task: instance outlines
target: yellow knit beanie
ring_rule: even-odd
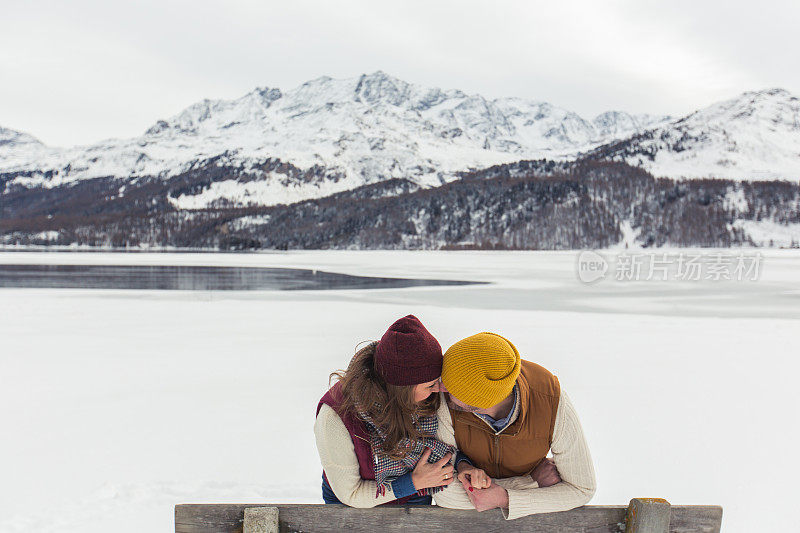
[[[501,402],[510,394],[520,371],[520,356],[515,346],[509,341],[498,334],[482,332],[456,342],[444,354],[441,379],[448,391],[462,402],[483,409],[491,407]]]

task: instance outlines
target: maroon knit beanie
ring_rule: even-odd
[[[441,376],[443,358],[441,346],[416,317],[412,315],[408,315],[393,323],[383,336],[377,345],[374,358],[376,371],[390,384],[400,386],[414,385],[431,381]]]

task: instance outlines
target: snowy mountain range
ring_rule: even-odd
[[[657,176],[698,178],[710,177],[746,180],[800,179],[800,100],[783,89],[772,89],[758,92],[747,92],[737,98],[715,104],[674,121],[669,122],[635,135],[630,138],[597,149],[594,154],[602,159],[623,161],[634,166],[641,166]]]
[[[710,176],[743,179],[800,178],[800,133],[797,98],[779,89],[746,94],[677,119],[665,116],[633,115],[619,111],[606,112],[590,120],[547,103],[516,98],[490,99],[457,91],[413,85],[379,71],[349,79],[318,78],[286,92],[273,88],[258,88],[235,100],[202,100],[169,119],[159,120],[141,136],[128,139],[110,139],[88,146],[61,148],[45,146],[30,135],[0,128],[0,174],[8,177],[4,187],[51,188],[88,178],[113,177],[123,180],[150,177],[167,178],[211,165],[237,170],[228,177],[217,177],[201,189],[167,198],[174,207],[185,209],[202,208],[223,200],[241,205],[272,205],[319,197],[394,178],[407,179],[425,188],[455,180],[462,172],[528,159],[569,160],[584,156],[618,160],[645,167],[656,175],[693,177]]]
[[[24,146],[30,147],[33,146],[43,146],[39,140],[25,133],[1,127],[0,128],[0,150],[3,150],[10,154],[12,149],[17,150]]]
[[[319,166],[318,179],[295,183],[276,172],[246,186],[219,182],[201,197],[176,199],[176,203],[197,208],[218,195],[248,195],[263,205],[325,195],[392,178],[408,178],[425,187],[453,180],[461,172],[524,159],[568,157],[616,139],[621,139],[662,122],[668,118],[609,111],[590,121],[575,113],[546,103],[514,98],[487,99],[482,96],[413,85],[379,72],[348,79],[317,78],[285,93],[276,88],[258,88],[236,100],[204,100],[165,120],[159,120],[141,136],[130,139],[111,139],[93,145],[61,149],[30,142],[0,146],[0,172],[20,172],[17,184],[51,187],[79,179],[103,177],[173,176],[218,156],[218,164],[251,169],[269,158],[279,159],[301,169]]]

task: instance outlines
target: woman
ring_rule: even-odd
[[[454,470],[451,462],[456,450],[437,438],[440,380],[442,361],[441,346],[416,317],[409,315],[391,325],[379,342],[373,342],[358,351],[351,361],[346,372],[332,374],[340,379],[319,401],[314,429],[323,471],[322,496],[326,503],[342,503],[355,507],[371,507],[383,504],[430,504],[432,494],[453,482]]]

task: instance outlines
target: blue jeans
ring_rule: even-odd
[[[322,480],[322,494],[325,504],[341,504],[342,502],[336,497],[323,473]],[[406,503],[408,505],[431,505],[432,501],[432,497],[429,495],[422,495],[416,494],[409,499]]]

